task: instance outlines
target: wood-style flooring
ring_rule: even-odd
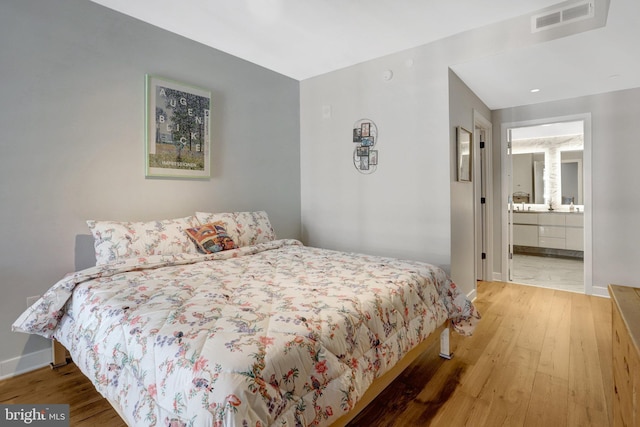
[[[484,317],[473,336],[465,338],[452,334],[456,345],[453,360],[445,360],[438,357],[438,345],[434,346],[419,358],[365,409],[349,426],[545,426],[609,426],[611,418],[612,380],[611,349],[611,304],[609,299],[562,291],[498,282],[479,282],[476,305]],[[57,370],[42,369],[0,382],[0,403],[70,403],[70,426],[122,426],[126,425],[74,365],[70,364]]]
[[[359,426],[506,426],[542,426],[546,427],[611,426],[612,382],[611,303],[610,299],[563,291],[498,282],[479,282],[476,304],[483,317],[473,337],[458,338],[453,360],[447,361],[435,357],[438,349],[431,349],[432,355],[425,354],[399,376],[352,424]]]

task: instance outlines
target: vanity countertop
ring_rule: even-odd
[[[513,210],[513,213],[520,213],[541,214],[583,214],[583,210],[571,212],[567,210],[555,210],[551,211],[547,210]]]

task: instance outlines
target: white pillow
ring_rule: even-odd
[[[153,255],[171,255],[183,253],[198,253],[196,246],[186,233],[187,229],[199,225],[195,216],[181,218],[144,222],[129,222],[88,220],[87,223],[94,238],[94,244],[96,255],[96,265],[102,265],[118,260]]]

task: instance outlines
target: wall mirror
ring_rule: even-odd
[[[514,154],[512,159],[513,163],[513,177],[514,203],[526,203],[545,204],[545,181],[544,177],[545,161],[545,152],[528,153]]]
[[[471,181],[471,161],[472,139],[472,133],[460,126],[457,129],[457,159],[458,181],[465,182]]]
[[[584,204],[583,197],[583,174],[582,170],[583,150],[574,150],[570,151],[563,151],[561,154],[561,197],[563,205],[573,203],[579,205]]]
[[[583,126],[583,121],[561,122],[512,129],[512,179],[515,203],[516,192],[519,199],[518,203],[543,204],[557,207],[563,205],[583,205],[583,172],[582,167],[584,143]]]

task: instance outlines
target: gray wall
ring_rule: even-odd
[[[450,212],[449,169],[448,68],[442,60],[433,60],[440,52],[435,44],[391,55],[301,82],[301,169],[303,236],[308,245],[427,261],[450,270]],[[375,146],[379,153],[377,171],[368,175],[361,174],[354,168],[352,133],[354,123],[363,118],[373,119],[378,129],[378,141]],[[393,79],[384,80],[385,70],[393,70]],[[323,115],[329,107],[331,116]]]
[[[472,225],[472,186],[454,183],[455,171],[452,167],[455,135],[449,109],[473,131],[472,108],[480,108],[489,119],[488,111],[480,99],[455,82],[451,94],[449,69],[452,65],[541,42],[523,30],[526,17],[467,32],[310,79],[301,82],[301,173],[303,238],[310,245],[421,260],[444,267],[467,295],[474,291],[473,263],[469,256],[474,244],[474,234],[468,232]],[[362,176],[353,166],[352,125],[360,118],[374,119],[379,131],[379,162],[376,173]],[[383,77],[388,69],[394,73],[389,81]],[[553,37],[550,31],[545,37]]]
[[[640,287],[640,271],[638,242],[640,242],[640,228],[637,224],[637,218],[640,211],[640,188],[637,184],[637,166],[640,155],[640,144],[636,128],[640,111],[640,88],[634,89],[495,111],[492,116],[494,135],[493,160],[494,200],[500,200],[501,180],[501,124],[591,113],[591,155],[592,172],[591,176],[592,224],[592,279],[594,292],[606,295],[606,286],[611,283]],[[501,209],[494,209],[494,242],[501,242]],[[499,273],[502,267],[501,246],[496,243],[494,253],[494,272]]]
[[[91,253],[76,253],[79,247],[86,247],[86,219],[145,220],[186,216],[196,211],[267,210],[279,237],[300,238],[299,82],[83,0],[3,0],[0,4],[0,148],[0,292],[0,377],[28,363],[14,358],[48,348],[47,340],[11,332],[10,325],[26,307],[26,297],[43,293],[64,274],[90,263]],[[212,178],[207,180],[145,179],[144,173],[144,77],[146,72],[211,89],[213,99]]]
[[[471,226],[471,188],[453,183],[455,172],[450,164],[454,137],[450,117],[450,95],[455,103],[452,111],[471,115],[474,107],[483,104],[475,95],[459,93],[459,85],[449,94],[449,69],[472,60],[529,46],[566,35],[568,28],[531,34],[529,17],[523,16],[480,28],[303,81],[300,86],[301,150],[301,175],[303,238],[310,245],[421,260],[438,265],[449,271],[466,294],[474,292],[473,264],[469,264],[469,250],[474,246],[474,234],[468,232]],[[377,124],[379,132],[379,162],[376,173],[362,176],[353,166],[352,126],[360,118],[370,118]],[[387,69],[393,72],[393,79],[383,78]],[[571,30],[587,30],[583,25],[576,25]]]
[[[473,112],[475,110],[487,120],[491,118],[491,111],[451,69],[449,75],[449,122],[450,128],[451,212],[452,223],[451,230],[451,275],[457,283],[462,284],[468,293],[470,289],[475,289],[476,278],[475,263],[475,250],[476,246],[475,235],[474,182],[457,182],[457,142],[456,127],[460,126],[473,133],[475,128]],[[473,160],[472,174],[476,172],[479,161],[479,141],[474,139],[472,152]]]

